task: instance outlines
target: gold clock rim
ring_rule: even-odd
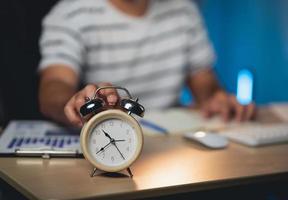
[[[136,119],[135,119],[131,116],[117,109],[109,109],[93,116],[89,121],[85,123],[81,131],[80,138],[80,140],[82,152],[84,156],[92,165],[98,169],[109,172],[115,172],[120,171],[132,165],[132,163],[136,161],[136,160],[139,156],[142,150],[143,146],[143,132],[141,127]],[[118,166],[107,166],[103,164],[96,161],[97,160],[92,157],[88,148],[88,142],[89,136],[91,133],[91,129],[92,129],[100,122],[112,118],[120,119],[126,121],[135,128],[135,131],[137,138],[138,143],[136,147],[136,150],[134,154],[131,159],[130,159],[126,162]]]

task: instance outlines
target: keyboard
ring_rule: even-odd
[[[244,125],[241,127],[232,128],[227,130],[222,131],[219,133],[225,136],[229,139],[235,142],[250,146],[257,147],[255,146],[267,145],[271,144],[288,142],[288,124],[284,124],[282,123],[280,124],[268,124],[262,125],[258,124],[248,125]]]

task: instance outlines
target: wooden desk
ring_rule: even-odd
[[[58,159],[44,160],[36,158],[0,158],[0,177],[30,199],[78,199],[83,198],[120,199],[127,198],[127,199],[148,197],[162,195],[224,187],[231,185],[236,185],[245,182],[251,182],[258,181],[264,178],[281,177],[288,177],[288,162],[287,158],[288,144],[270,146],[255,148],[251,148],[239,145],[231,142],[227,149],[219,150],[209,150],[187,141],[178,136],[161,136],[157,137],[146,137],[143,152],[141,156],[132,167],[134,175],[133,179],[119,174],[103,174],[92,178],[88,175],[92,168],[85,159]]]

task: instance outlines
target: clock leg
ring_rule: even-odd
[[[93,169],[90,174],[90,177],[94,177],[94,176],[96,172],[97,168],[93,168]]]
[[[131,179],[133,176],[132,172],[128,166],[127,171],[129,175]]]

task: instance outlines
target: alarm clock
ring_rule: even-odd
[[[91,116],[85,123],[81,130],[80,139],[81,147],[83,154],[87,161],[93,165],[93,169],[91,175],[92,178],[98,169],[107,172],[118,172],[126,168],[131,178],[133,175],[129,167],[130,167],[135,160],[139,157],[143,146],[143,133],[140,125],[133,115],[137,115],[143,117],[145,110],[143,106],[138,103],[138,99],[133,99],[129,91],[125,88],[117,86],[105,86],[97,89],[93,98],[88,100],[80,109],[80,114],[85,120],[86,116]],[[125,91],[129,98],[123,98],[118,101],[119,103],[113,107],[106,105],[104,100],[99,95],[99,90],[112,88]]]

